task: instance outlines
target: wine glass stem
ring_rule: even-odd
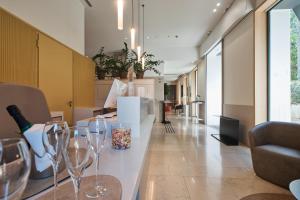
[[[74,186],[75,196],[75,200],[79,200],[79,196],[80,186],[80,178],[74,177],[72,177],[73,184]]]
[[[58,169],[56,168],[58,168],[56,163],[53,163],[52,168],[53,166],[53,171],[54,185],[55,190],[56,189],[58,184],[57,181],[57,173]]]
[[[57,182],[57,174],[58,168],[57,170],[58,166],[57,168],[57,163],[52,162],[54,163],[52,163],[53,172],[54,186],[54,192],[53,190],[54,194],[54,200],[56,199],[56,190],[58,185]]]
[[[100,170],[100,153],[98,153],[100,152],[96,153],[96,187],[100,186],[99,185],[99,181],[98,174]]]

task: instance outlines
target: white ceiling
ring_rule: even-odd
[[[143,37],[141,33],[142,21],[142,17],[141,4],[145,3],[145,50],[155,54],[157,58],[164,60],[165,63],[160,67],[167,80],[174,80],[179,75],[190,71],[195,65],[194,63],[199,59],[198,48],[202,40],[206,38],[208,31],[212,30],[223,15],[225,11],[231,4],[235,0],[134,0],[135,8],[135,28],[139,23],[140,44]],[[117,31],[117,23],[116,0],[90,0],[94,7],[86,9],[86,55],[93,56],[100,47],[104,46],[107,51],[115,51],[121,49],[124,41],[130,44],[131,10],[131,0],[125,0],[124,19],[124,31]],[[212,11],[220,1],[221,5],[216,13]]]

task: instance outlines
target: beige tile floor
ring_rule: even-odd
[[[141,195],[142,199],[149,200],[231,200],[239,199],[250,194],[266,192],[275,193],[289,193],[288,191],[265,181],[256,176],[252,168],[251,156],[248,148],[243,146],[228,147],[222,144],[209,135],[216,131],[200,124],[194,124],[189,120],[173,115],[167,116],[172,122],[174,128],[177,134],[164,134],[165,129],[161,124],[157,123],[153,128],[150,148],[149,163],[149,167],[147,171],[147,181],[145,193]]]

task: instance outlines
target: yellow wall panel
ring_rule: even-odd
[[[88,58],[81,55],[75,52],[73,52],[73,84],[74,106],[77,107],[94,107],[95,105],[95,65],[93,61]]]
[[[5,10],[0,9],[0,82],[9,82],[28,85],[37,87],[38,83],[38,52],[36,43],[37,39],[37,31],[25,23],[4,11]]]

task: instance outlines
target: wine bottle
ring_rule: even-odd
[[[21,132],[21,134],[22,134],[32,127],[34,125],[28,121],[22,114],[19,108],[15,105],[11,105],[6,108],[8,112],[15,121],[17,124]]]

